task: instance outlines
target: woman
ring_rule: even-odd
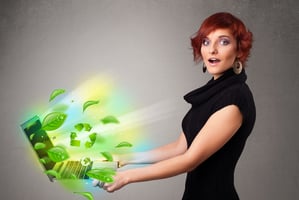
[[[119,172],[115,175],[113,184],[104,184],[103,188],[109,192],[115,191],[130,183],[166,178],[187,172],[187,176],[182,200],[208,200],[228,199],[232,200],[239,199],[234,186],[234,170],[248,136],[252,130],[255,120],[255,106],[251,92],[246,83],[246,76],[244,66],[250,52],[252,41],[252,35],[240,20],[229,13],[216,13],[205,20],[197,33],[191,40],[195,62],[203,61],[203,71],[208,71],[213,77],[206,85],[191,92],[184,96],[185,100],[191,104],[191,108],[182,121],[183,132],[175,142],[147,152],[137,153],[132,156],[119,156],[121,165],[141,163],[153,163],[144,167]]]

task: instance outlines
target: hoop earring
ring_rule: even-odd
[[[203,66],[202,67],[203,73],[205,73],[207,69],[207,68],[204,62],[203,61]]]
[[[242,72],[243,66],[241,61],[237,60],[236,60],[234,64],[233,69],[234,73],[238,75],[239,74]]]

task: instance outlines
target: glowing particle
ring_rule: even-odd
[[[109,115],[111,116],[107,116],[102,119],[101,118],[101,122],[104,124],[113,123],[119,123],[119,121],[116,117]]]
[[[133,145],[131,143],[124,141],[120,143],[115,147],[117,148],[128,147],[132,147]]]
[[[52,112],[45,116],[44,121],[43,119],[42,126],[43,130],[50,131],[55,130],[62,126],[67,116],[67,115],[61,112]]]
[[[51,101],[57,97],[57,96],[62,94],[66,91],[63,89],[57,89],[53,90],[50,96],[49,101]]]
[[[90,106],[100,103],[99,102],[98,100],[89,100],[91,101],[86,101],[83,106],[83,112]]]

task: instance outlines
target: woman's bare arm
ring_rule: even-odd
[[[166,145],[147,151],[121,155],[116,156],[117,158],[115,159],[119,160],[121,166],[123,166],[129,164],[150,164],[154,163],[171,158],[172,157],[179,155],[183,153],[187,150],[187,145],[185,137],[183,133],[181,133],[178,139],[175,141]]]
[[[236,105],[229,105],[216,112],[211,116],[195,138],[189,149],[183,153],[167,159],[148,166],[129,170],[117,173],[112,184],[105,184],[104,188],[109,192],[112,192],[119,189],[125,185],[131,183],[165,178],[170,177],[190,171],[191,171],[203,162],[222,147],[236,132],[240,127],[242,123],[242,116],[240,111]],[[164,156],[158,156],[148,160],[158,160]]]

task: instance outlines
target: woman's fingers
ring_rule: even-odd
[[[98,187],[105,190],[110,193],[122,188],[123,186],[127,184],[124,174],[123,173],[125,172],[119,172],[113,177],[114,181],[111,183],[107,183],[94,179],[96,180],[93,180],[92,184],[94,187]]]
[[[106,182],[103,182],[95,179],[92,181],[92,185],[95,187],[103,188],[103,187],[105,183]]]

